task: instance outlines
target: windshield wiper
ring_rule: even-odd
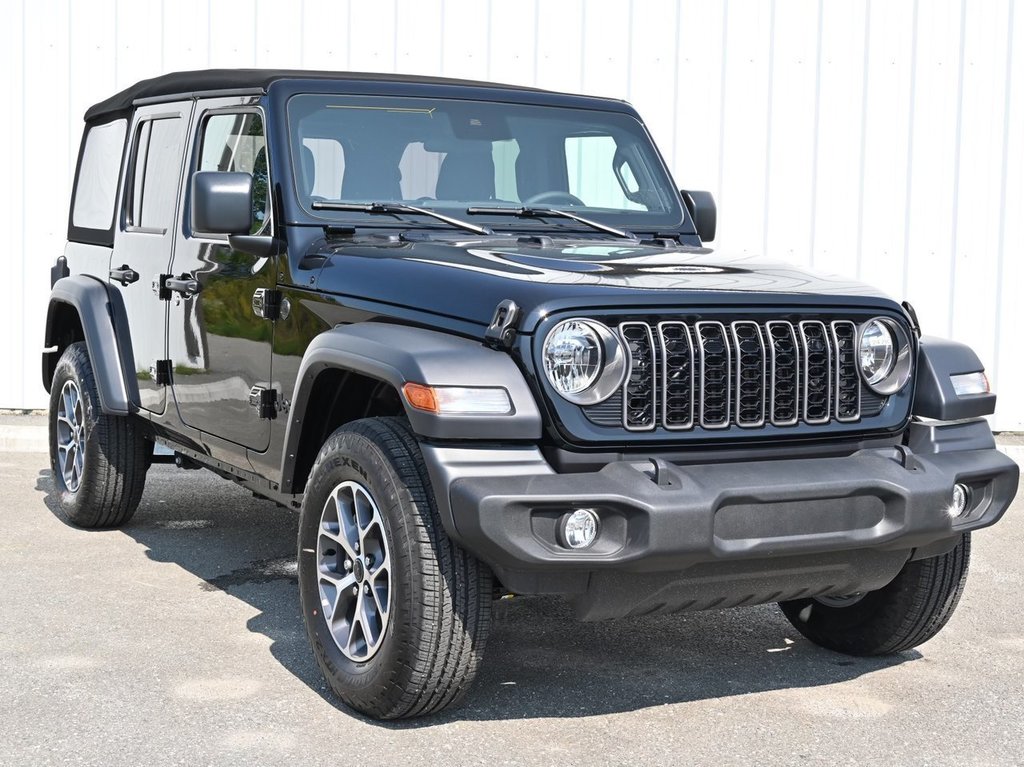
[[[352,203],[340,201],[327,201],[317,200],[312,202],[311,207],[316,210],[353,211],[375,214],[390,214],[413,213],[425,215],[448,224],[480,235],[492,235],[494,231],[489,228],[444,215],[429,209],[400,203],[386,202],[358,203]]]
[[[604,232],[623,238],[635,240],[635,235],[628,231],[616,228],[575,214],[561,209],[542,207],[526,207],[497,206],[493,207],[470,207],[465,212],[470,215],[503,215],[527,218],[562,217],[578,222]]]

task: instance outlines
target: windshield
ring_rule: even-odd
[[[332,208],[322,203],[401,203],[464,217],[468,207],[531,206],[561,209],[624,229],[655,230],[677,229],[682,222],[679,198],[642,124],[627,114],[595,110],[461,100],[304,94],[291,97],[288,108],[296,194],[310,216],[333,221],[368,222],[368,211]],[[570,218],[535,218],[528,220],[480,212],[475,218],[492,224],[495,229],[582,228]],[[425,217],[412,217],[416,225],[437,225]]]

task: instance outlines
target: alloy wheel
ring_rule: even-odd
[[[75,381],[69,380],[64,383],[61,391],[57,414],[56,444],[58,466],[67,490],[72,493],[77,492],[81,484],[84,469],[86,432],[82,398],[79,388]]]
[[[388,627],[392,596],[391,563],[383,518],[368,488],[357,482],[346,480],[333,489],[322,512],[317,545],[317,576],[323,616],[336,645],[346,657],[355,662],[369,661],[380,647]]]

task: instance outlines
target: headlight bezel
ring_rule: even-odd
[[[880,396],[891,396],[903,390],[913,378],[913,346],[909,335],[901,323],[889,317],[876,315],[860,324],[857,333],[857,367],[864,385]],[[889,332],[894,344],[894,358],[889,371],[880,381],[872,382],[862,366],[860,356],[865,331],[874,323],[881,325]]]
[[[589,318],[579,317],[570,317],[557,322],[547,331],[540,349],[540,365],[548,385],[559,397],[575,405],[586,406],[598,404],[608,399],[621,387],[624,382],[628,367],[625,347],[615,332],[601,322]],[[549,342],[562,327],[572,323],[583,325],[597,337],[601,358],[598,371],[592,383],[586,388],[578,392],[567,392],[560,389],[548,370],[547,355]]]

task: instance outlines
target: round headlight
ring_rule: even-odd
[[[890,374],[896,358],[896,348],[893,333],[883,321],[878,319],[873,319],[864,325],[861,333],[860,348],[860,366],[865,379],[869,386],[878,384]]]
[[[912,369],[910,340],[905,330],[896,322],[888,318],[873,318],[861,326],[859,338],[859,361],[862,377],[869,388],[881,395],[890,395],[902,389],[910,379]]]
[[[571,402],[582,405],[596,404],[608,398],[622,383],[625,373],[625,355],[621,344],[615,335],[606,326],[592,320],[570,319],[558,323],[547,335],[542,350],[543,367],[549,382],[559,395]]]

